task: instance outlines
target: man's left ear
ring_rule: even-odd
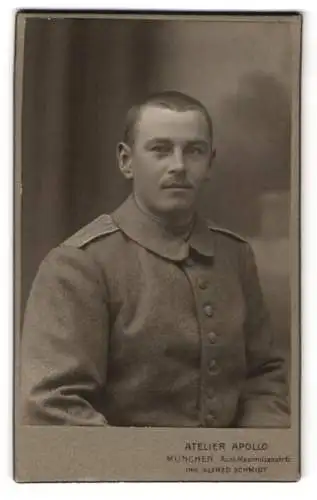
[[[120,142],[117,147],[117,156],[119,167],[120,170],[126,179],[132,179],[133,177],[132,163],[131,156],[131,147],[125,143],[124,142]]]

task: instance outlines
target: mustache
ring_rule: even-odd
[[[188,189],[193,188],[192,184],[187,180],[183,179],[184,180],[180,179],[170,178],[172,179],[166,179],[166,180],[162,182],[161,186],[163,189],[174,188],[183,188]]]

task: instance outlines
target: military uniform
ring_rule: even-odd
[[[22,341],[22,407],[24,424],[43,424],[184,427],[288,427],[288,414],[284,362],[275,352],[268,316],[263,300],[252,251],[247,241],[233,234],[209,226],[198,216],[188,241],[173,235],[138,209],[131,196],[110,216],[104,214],[47,255],[40,267],[27,304]]]

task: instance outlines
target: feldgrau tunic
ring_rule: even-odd
[[[289,422],[284,361],[275,351],[272,330],[260,287],[253,253],[249,244],[237,235],[211,227],[198,216],[188,242],[173,236],[160,225],[141,212],[131,196],[113,214],[101,216],[48,254],[41,265],[33,285],[26,309],[22,340],[22,418],[24,423],[40,424],[190,427],[287,427]]]

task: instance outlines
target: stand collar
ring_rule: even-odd
[[[132,194],[129,198],[110,215],[119,228],[131,239],[143,247],[165,258],[175,261],[180,261],[187,258],[191,248],[206,257],[212,257],[214,254],[214,242],[213,235],[204,219],[196,215],[195,220],[191,234],[187,241],[169,232],[160,222],[150,218],[149,216],[140,210],[135,201]]]

